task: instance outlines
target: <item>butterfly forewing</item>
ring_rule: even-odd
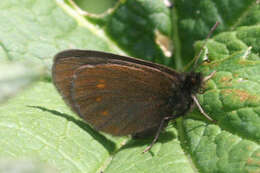
[[[56,87],[61,94],[66,103],[74,110],[74,105],[72,102],[71,95],[70,97],[71,92],[70,91],[72,83],[73,76],[75,72],[75,70],[82,66],[82,65],[89,64],[96,64],[97,62],[102,63],[102,61],[105,61],[105,59],[96,57],[94,58],[88,57],[90,58],[81,58],[79,57],[83,57],[83,51],[71,50],[67,50],[69,51],[65,51],[61,52],[55,56],[54,60],[54,64],[52,68],[52,75],[53,81]]]
[[[92,51],[82,51],[70,50],[57,55],[55,61],[53,76],[54,82],[59,91],[70,106],[76,112],[85,120],[97,129],[115,135],[125,135],[140,132],[150,128],[159,126],[163,117],[171,115],[172,109],[168,102],[174,91],[173,81],[178,85],[178,75],[173,75],[168,73],[177,73],[163,66],[151,64],[148,62],[117,55]]]

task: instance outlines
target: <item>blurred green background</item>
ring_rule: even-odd
[[[109,8],[113,7],[118,0],[74,0],[74,1],[81,9],[91,13],[94,13],[99,14],[104,12]]]

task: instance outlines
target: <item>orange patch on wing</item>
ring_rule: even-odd
[[[103,99],[101,97],[97,97],[96,100],[98,102],[99,102]]]
[[[106,110],[100,113],[105,116],[108,115],[108,111]]]
[[[102,79],[101,79],[97,81],[101,82],[99,83],[104,83],[106,81]]]
[[[97,83],[96,87],[101,89],[104,88],[105,88],[105,84],[100,84],[102,83],[98,84]]]

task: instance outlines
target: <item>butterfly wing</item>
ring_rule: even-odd
[[[174,91],[173,81],[178,85],[179,77],[178,73],[165,67],[144,61],[122,56],[100,52],[90,51],[70,50],[57,55],[55,59],[55,63],[53,69],[53,76],[54,82],[59,91],[63,96],[64,99],[72,108],[76,112],[96,129],[115,135],[126,135],[141,132],[147,129],[159,126],[163,117],[171,115],[172,109],[168,102]]]

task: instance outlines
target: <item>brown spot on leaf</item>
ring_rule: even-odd
[[[232,84],[231,80],[232,82],[232,78],[225,76],[224,78],[223,76],[220,80],[220,82],[227,86],[231,86]]]
[[[232,81],[232,78],[228,77],[222,77],[220,81],[223,82],[228,82]]]
[[[252,158],[248,158],[247,163],[248,164],[252,164],[253,162]]]
[[[240,100],[240,101],[244,101],[249,99],[250,97],[254,97],[256,96],[251,96],[250,94],[245,91],[239,90],[235,90],[236,95],[239,96]]]
[[[234,77],[238,77],[240,75],[236,73],[233,73],[233,75]]]
[[[247,160],[247,164],[250,165],[251,165],[254,166],[252,165],[259,167],[260,165],[260,161],[255,160],[251,158],[248,158]]]
[[[155,32],[155,41],[162,50],[165,56],[167,57],[171,57],[172,55],[173,49],[173,45],[171,39],[167,36],[166,36],[159,31],[157,29]]]
[[[250,99],[250,100],[254,100],[258,98],[257,97],[249,94],[248,92],[242,90],[236,89],[226,89],[228,90],[223,90],[222,93],[226,95],[230,95],[236,98],[233,99],[236,99],[238,97],[241,102],[243,102]]]

